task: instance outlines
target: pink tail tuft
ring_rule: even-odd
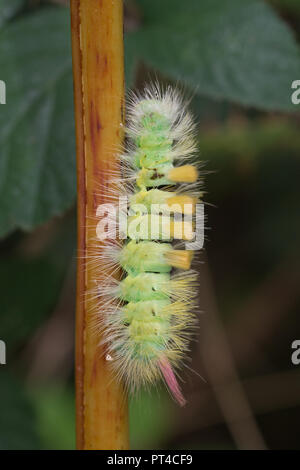
[[[164,358],[161,358],[159,362],[159,366],[166,382],[173,396],[180,406],[184,406],[186,403],[186,401],[181,391],[178,383],[174,373],[170,364],[167,358],[163,357]]]

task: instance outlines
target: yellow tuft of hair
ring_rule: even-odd
[[[176,196],[172,196],[167,199],[167,204],[170,208],[171,213],[172,211],[172,206],[176,207],[176,212],[180,212],[187,215],[191,215],[195,214],[197,199],[198,198],[186,195],[180,195]]]
[[[165,254],[165,256],[168,262],[172,267],[181,269],[186,270],[190,269],[192,261],[194,255],[193,251],[189,250],[171,250]]]
[[[175,167],[170,170],[169,171],[167,175],[168,179],[174,182],[181,182],[192,183],[196,182],[198,177],[198,173],[196,167],[193,165],[182,165],[184,166]]]

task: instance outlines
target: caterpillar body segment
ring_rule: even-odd
[[[195,157],[197,150],[194,123],[178,93],[170,88],[163,92],[155,86],[146,89],[143,96],[132,96],[128,109],[127,135],[129,142],[127,151],[121,158],[126,174],[124,181],[129,183],[127,228],[125,244],[108,244],[102,253],[102,263],[122,268],[125,276],[118,282],[111,275],[100,288],[100,295],[112,300],[101,319],[105,345],[111,359],[111,364],[117,376],[124,381],[129,390],[135,391],[141,386],[146,386],[163,378],[173,396],[181,406],[185,401],[176,378],[177,373],[189,348],[189,337],[195,325],[193,310],[196,294],[197,279],[195,271],[190,270],[194,251],[174,248],[172,240],[192,241],[194,237],[196,205],[202,195],[194,189],[198,179],[198,171],[195,165],[189,163],[186,159]]]

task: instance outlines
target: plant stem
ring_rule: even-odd
[[[123,0],[71,0],[72,43],[77,155],[78,195],[78,254],[76,336],[76,395],[77,449],[128,449],[128,417],[127,402],[123,388],[113,377],[105,357],[105,351],[99,345],[102,338],[92,332],[91,325],[94,320],[92,311],[99,308],[99,300],[85,295],[91,289],[95,287],[96,273],[95,269],[87,269],[83,254],[88,258],[92,256],[96,235],[96,225],[90,221],[95,221],[97,206],[107,201],[104,193],[99,195],[99,184],[108,190],[111,183],[107,169],[118,170],[118,163],[115,152],[124,139],[122,130],[124,93],[123,36]],[[103,273],[104,277],[110,273]]]

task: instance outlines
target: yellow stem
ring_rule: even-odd
[[[123,0],[71,0],[72,45],[76,132],[78,187],[78,247],[79,251],[77,284],[76,345],[76,397],[77,449],[127,449],[129,445],[128,440],[128,410],[126,397],[122,385],[116,382],[110,371],[108,362],[105,358],[105,351],[99,345],[101,337],[92,333],[93,311],[100,306],[98,300],[85,295],[94,286],[100,269],[87,269],[83,254],[88,258],[92,255],[96,234],[96,211],[99,204],[106,202],[106,196],[111,184],[108,170],[118,171],[118,161],[115,152],[124,139],[122,131],[124,92],[123,23]],[[104,194],[100,188],[107,188]],[[101,308],[98,320],[101,322]],[[110,274],[102,272],[103,276]]]

